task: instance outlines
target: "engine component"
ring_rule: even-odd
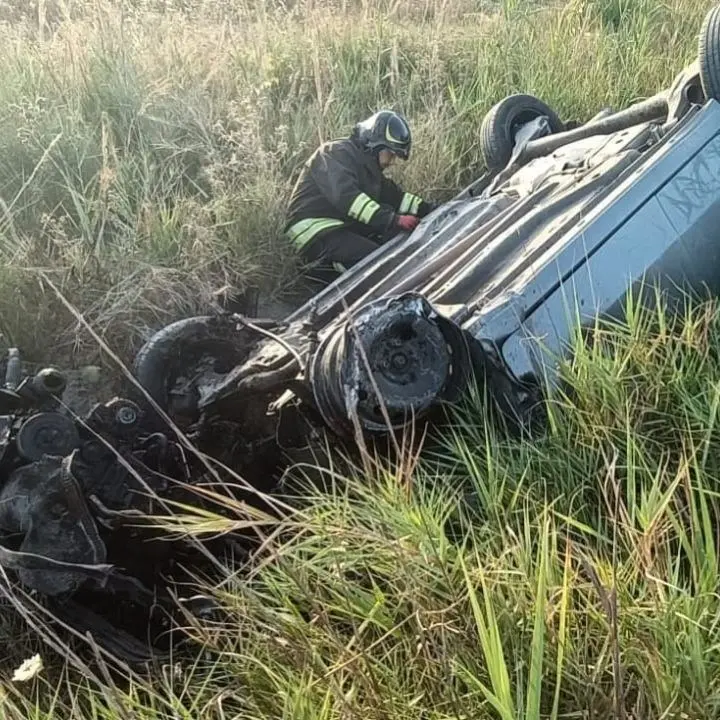
[[[19,455],[28,461],[33,462],[41,459],[43,455],[60,456],[66,456],[80,444],[79,434],[74,422],[70,417],[54,412],[43,412],[32,415],[22,425],[16,436],[16,444]]]
[[[10,348],[8,352],[6,369],[5,374],[5,388],[9,390],[13,390],[17,389],[22,377],[21,357],[18,348]]]
[[[110,441],[114,442],[118,440],[128,440],[135,436],[139,430],[143,415],[139,406],[134,402],[125,398],[116,397],[106,403],[94,405],[85,422],[91,430],[104,436]]]
[[[67,383],[65,375],[55,368],[49,367],[41,370],[35,375],[32,381],[32,386],[36,393],[41,397],[47,396],[56,397],[61,397],[66,388]]]
[[[133,434],[137,431],[141,418],[141,411],[139,406],[132,401],[122,398],[115,398],[105,405],[106,416],[111,426],[111,431],[123,437]]]
[[[70,471],[68,458],[46,457],[13,471],[0,493],[0,528],[7,531],[25,533],[19,549],[21,556],[1,547],[4,565],[18,571],[18,577],[23,584],[49,596],[65,595],[74,592],[87,578],[89,573],[103,575],[106,556],[106,549],[88,509],[84,495]]]

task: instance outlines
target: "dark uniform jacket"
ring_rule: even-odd
[[[310,241],[331,230],[342,227],[365,236],[381,239],[392,229],[396,214],[410,214],[423,218],[433,207],[416,195],[408,193],[384,175],[375,156],[365,151],[351,138],[327,142],[316,150],[305,164],[291,196],[285,232],[298,249],[305,247]]]

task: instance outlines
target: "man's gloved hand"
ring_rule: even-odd
[[[406,215],[408,214],[396,216],[395,225],[399,228],[406,231],[411,231],[415,229],[419,222],[418,218],[412,215]]]

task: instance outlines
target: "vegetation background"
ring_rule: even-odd
[[[720,378],[720,313],[711,302],[690,309],[679,326],[632,311],[628,323],[577,354],[564,371],[574,394],[554,404],[549,435],[534,444],[513,444],[488,426],[480,400],[458,409],[455,427],[440,438],[441,451],[395,467],[366,468],[311,501],[287,526],[289,540],[271,542],[274,560],[243,581],[233,576],[213,592],[228,612],[224,626],[197,624],[193,643],[173,665],[123,684],[85,671],[67,655],[62,663],[6,605],[0,605],[0,716],[11,718],[231,718],[476,720],[480,718],[711,718],[720,716],[720,643],[717,548]],[[35,362],[88,363],[103,357],[42,277],[48,277],[125,360],[151,331],[175,318],[204,311],[220,288],[282,290],[297,275],[297,263],[280,236],[284,206],[300,165],[320,141],[346,133],[354,121],[382,106],[406,112],[416,137],[413,159],[397,170],[407,187],[442,201],[482,171],[478,128],[489,106],[511,92],[533,92],[567,119],[585,120],[607,105],[619,109],[666,86],[697,51],[697,34],[709,0],[287,0],[0,0],[0,332]],[[13,667],[37,651],[46,667],[25,684],[11,679]]]

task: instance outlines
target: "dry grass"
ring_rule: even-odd
[[[296,261],[280,235],[286,199],[299,166],[319,141],[346,133],[354,121],[381,106],[394,106],[409,115],[417,138],[414,160],[399,171],[407,185],[436,199],[447,198],[482,170],[477,130],[488,107],[508,92],[523,90],[542,96],[568,118],[587,118],[607,103],[617,108],[664,85],[694,52],[696,27],[709,3],[698,0],[672,0],[662,5],[643,0],[584,0],[540,6],[526,0],[492,3],[479,0],[396,2],[144,2],[4,1],[0,30],[1,96],[0,131],[0,252],[3,258],[0,310],[3,335],[37,361],[97,362],[97,353],[38,282],[38,270],[50,271],[67,295],[127,358],[150,330],[186,314],[203,312],[217,288],[284,288],[296,273]]]
[[[416,468],[382,468],[337,480],[331,493],[313,496],[269,547],[274,555],[251,578],[209,588],[227,611],[223,625],[196,624],[196,645],[173,665],[123,683],[89,675],[75,663],[49,662],[38,678],[22,686],[8,679],[13,664],[37,651],[53,657],[5,606],[0,613],[0,716],[11,718],[179,718],[410,719],[627,717],[644,719],[718,716],[717,487],[718,307],[708,306],[690,314],[678,333],[634,316],[629,326],[578,354],[566,373],[579,398],[554,406],[552,432],[538,444],[513,445],[489,429],[481,407],[459,408],[455,424]],[[695,53],[697,31],[709,0],[573,0],[563,3],[409,0],[310,2],[137,0],[119,5],[105,0],[0,0],[0,257],[0,330],[34,360],[95,361],[99,349],[40,279],[45,272],[124,360],[150,330],[185,314],[204,312],[217,287],[285,287],[297,270],[279,234],[285,202],[299,166],[319,141],[347,132],[355,120],[381,106],[394,106],[410,116],[418,150],[399,176],[410,188],[442,200],[481,172],[478,130],[487,108],[510,91],[530,91],[553,105],[564,118],[586,119],[604,106],[621,107],[664,86]],[[201,521],[222,530],[232,513]]]

